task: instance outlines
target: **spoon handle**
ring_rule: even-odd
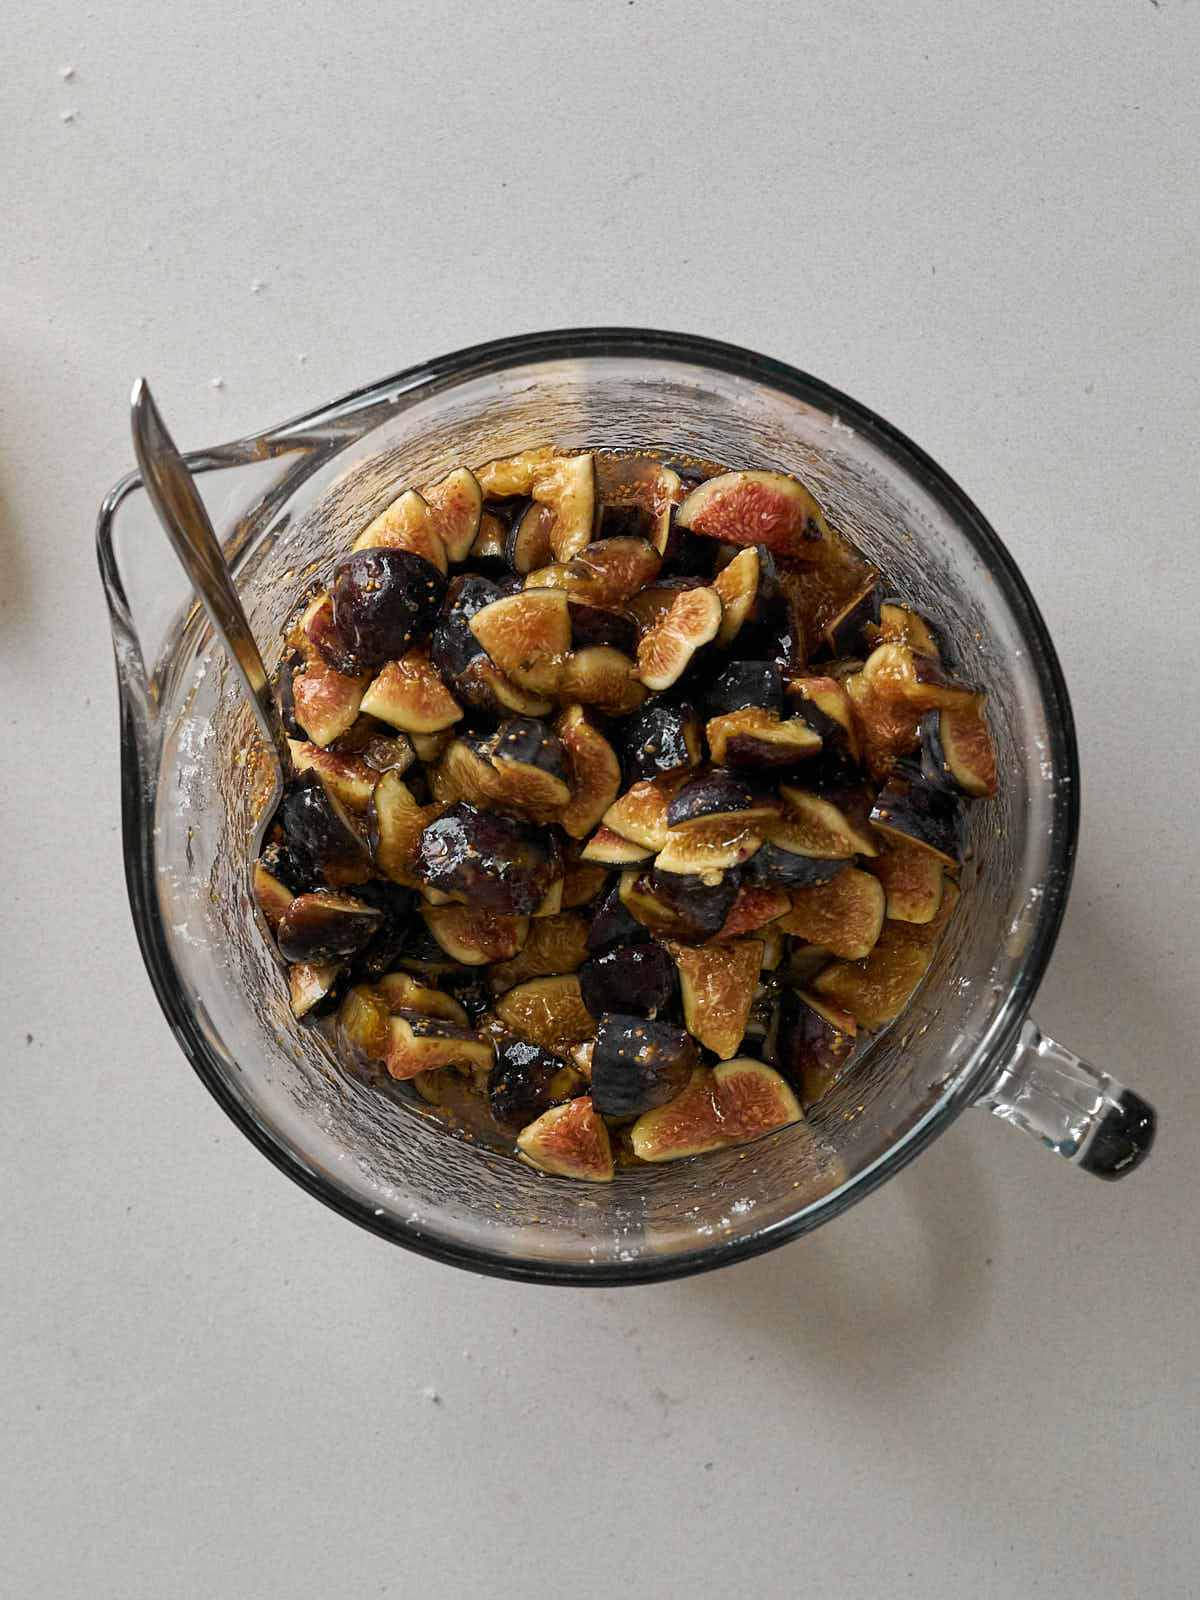
[[[194,480],[168,432],[145,379],[138,380],[131,398],[131,418],[134,448],[146,490],[173,547],[241,679],[263,735],[277,759],[281,779],[291,770],[291,758],[284,728],[265,667],[210,520]]]

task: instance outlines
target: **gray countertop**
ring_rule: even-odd
[[[20,0],[5,18],[0,409],[5,865],[0,1293],[0,1589],[22,1599],[394,1595],[804,1594],[905,1597],[1186,1597],[1198,1592],[1197,950],[1197,515],[1200,4],[1193,0],[1095,0],[1092,5],[796,4],[228,4],[95,6]],[[1075,893],[1036,1012],[1045,1027],[1144,1092],[1163,1113],[1158,1152],[1127,1184],[1102,1186],[974,1112],[892,1183],[812,1240],[702,1279],[630,1291],[542,1290],[474,1278],[393,1250],[324,1210],[278,1175],[235,1130],[184,1063],[149,991],[128,919],[120,864],[114,683],[91,537],[99,496],[129,464],[128,385],[144,371],[185,447],[231,438],[431,354],[516,330],[583,323],[634,323],[704,332],[774,354],[851,391],[925,446],[986,510],[1026,572],[1058,643],[1078,718],[1086,797]]]

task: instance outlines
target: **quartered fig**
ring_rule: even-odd
[[[763,948],[758,940],[747,939],[726,944],[695,948],[673,942],[668,945],[680,975],[685,1023],[691,1035],[724,1060],[736,1055],[743,1037],[762,962]]]
[[[299,1020],[325,1009],[325,1002],[329,1000],[343,968],[339,961],[328,962],[301,962],[291,965],[288,970],[289,1002],[292,1015]]]
[[[663,618],[643,633],[638,647],[637,668],[640,679],[652,691],[661,692],[676,682],[691,662],[696,651],[716,638],[721,620],[722,610],[720,597],[713,588],[698,588],[680,592]]]
[[[683,592],[710,586],[706,577],[699,574],[676,574],[671,576],[660,576],[655,582],[647,584],[623,602],[623,608],[633,616],[642,632],[647,631],[663,620],[679,595]]]
[[[614,1170],[612,1154],[607,1127],[593,1108],[590,1096],[583,1095],[549,1109],[517,1136],[517,1148],[522,1159],[537,1170],[553,1175],[598,1182],[611,1182]]]
[[[766,839],[801,853],[828,858],[845,858],[857,853],[871,857],[878,853],[878,845],[870,830],[859,823],[848,811],[823,798],[788,784],[781,784],[779,793],[784,805],[783,816],[763,825]]]
[[[682,503],[676,515],[677,524],[696,533],[736,545],[764,545],[776,555],[804,557],[806,546],[831,536],[821,508],[810,492],[794,479],[779,473],[759,471],[724,472],[696,486]]]
[[[885,913],[885,898],[882,886],[875,876],[849,866],[829,883],[792,891],[791,909],[779,924],[783,931],[829,950],[833,955],[850,959],[862,959],[872,950],[882,931]]]
[[[983,695],[972,705],[929,711],[922,716],[920,726],[922,775],[932,785],[975,798],[989,797],[997,792],[996,756],[984,711]]]
[[[655,578],[661,565],[661,558],[645,540],[640,538],[608,538],[591,543],[574,561],[532,571],[526,581],[526,588],[554,588],[564,590],[571,599],[597,606],[619,606],[628,601]]]
[[[696,1045],[684,1028],[636,1015],[608,1013],[600,1020],[591,1057],[591,1095],[596,1110],[607,1117],[636,1116],[668,1102],[682,1091],[700,1060]]]
[[[749,708],[780,716],[783,705],[782,670],[775,660],[744,660],[730,662],[711,683],[705,693],[705,707],[711,716],[719,716]]]
[[[711,718],[705,727],[713,763],[740,767],[765,768],[786,767],[821,752],[822,740],[805,720],[795,717],[783,720],[774,712],[751,707]]]
[[[279,818],[291,856],[301,865],[310,880],[322,876],[328,883],[341,885],[361,882],[370,876],[370,863],[365,839],[353,817],[316,774],[300,778],[289,790],[280,807]]]
[[[528,917],[511,915],[460,904],[448,904],[439,907],[425,906],[422,912],[427,928],[443,951],[454,960],[468,966],[486,965],[511,959],[523,946],[527,938],[530,924]]]
[[[588,646],[567,655],[557,693],[562,702],[583,704],[611,716],[624,716],[636,710],[646,698],[646,689],[636,676],[635,663],[621,652],[608,646]]]
[[[677,472],[648,458],[635,456],[615,457],[610,456],[597,459],[598,486],[605,509],[605,526],[610,508],[618,513],[632,510],[638,513],[647,539],[660,556],[666,553],[671,530],[672,509],[683,499],[683,484]]]
[[[750,546],[739,551],[728,564],[724,566],[714,579],[712,585],[721,600],[722,614],[716,641],[720,647],[729,647],[740,632],[745,622],[753,615],[758,601],[762,563],[758,548]]]
[[[606,950],[586,961],[579,969],[580,991],[585,1008],[595,1017],[607,1012],[622,1012],[652,1018],[669,1005],[676,988],[675,968],[667,952],[657,943],[647,941]]]
[[[291,888],[271,871],[266,859],[261,858],[255,862],[252,873],[252,889],[255,899],[269,928],[274,932],[289,908],[295,896]]]
[[[354,966],[356,975],[375,981],[393,966],[408,945],[414,921],[416,897],[412,890],[377,877],[354,887],[354,895],[381,913],[381,921],[370,941],[356,956]]]
[[[925,619],[898,600],[888,598],[880,605],[877,625],[866,628],[866,637],[871,644],[878,644],[888,642],[901,644],[936,661],[940,659],[940,651],[936,635]]]
[[[362,699],[362,710],[395,728],[410,734],[430,734],[449,727],[463,717],[462,708],[450,693],[431,661],[427,649],[414,647],[398,660],[388,661],[370,685]]]
[[[747,1057],[720,1063],[713,1071],[713,1088],[718,1112],[726,1139],[730,1142],[743,1142],[803,1120],[803,1113],[794,1093],[782,1076],[764,1063]]]
[[[809,985],[817,996],[851,1013],[860,1027],[875,1031],[894,1020],[910,1001],[930,965],[942,933],[957,904],[960,893],[952,882],[946,881],[940,910],[929,923],[921,924],[888,921],[869,956],[860,961],[834,960]]]
[[[935,658],[918,653],[907,646],[895,643],[884,643],[877,646],[866,659],[862,669],[863,679],[869,688],[887,700],[900,701],[922,713],[933,709],[964,708],[977,703],[979,691],[950,677]]]
[[[469,1022],[467,1013],[460,1001],[437,987],[423,983],[411,974],[401,970],[381,975],[371,987],[371,992],[380,997],[387,1007],[389,1014],[402,1012],[430,1017],[467,1027]]]
[[[567,801],[558,818],[561,827],[571,838],[582,839],[590,833],[617,798],[621,779],[620,764],[610,743],[590,719],[582,706],[574,705],[565,709],[555,725],[563,754],[567,784]]]
[[[789,678],[786,691],[789,714],[802,717],[819,734],[826,745],[841,745],[856,762],[860,755],[857,724],[850,699],[843,684],[834,677],[808,675]]]
[[[491,602],[471,616],[468,626],[498,669],[519,687],[537,695],[554,694],[561,681],[567,655],[571,648],[571,627],[565,594],[554,590],[524,590]]]
[[[433,630],[430,648],[432,662],[453,690],[458,691],[460,677],[474,660],[484,654],[483,646],[471,631],[469,624],[472,617],[485,606],[502,597],[503,590],[490,579],[476,574],[457,576],[450,584],[445,597],[441,616]]]
[[[489,463],[478,470],[476,475],[484,495],[490,498],[517,495],[528,495],[554,512],[555,518],[551,535],[552,549],[557,560],[565,561],[578,554],[592,539],[599,510],[594,459],[590,454],[558,457],[542,448]]]
[[[474,474],[466,467],[457,467],[438,482],[424,491],[424,497],[430,510],[433,526],[441,539],[450,562],[463,562],[470,553],[479,531],[482,513],[482,492]]]
[[[798,1091],[803,1105],[808,1107],[820,1100],[844,1074],[856,1043],[857,1024],[849,1013],[817,995],[785,988],[781,994],[775,1044],[776,1066]]]
[[[375,987],[357,984],[347,992],[338,1010],[338,1030],[341,1041],[355,1056],[373,1061],[382,1061],[387,1057],[391,1011],[386,999]]]
[[[515,519],[506,540],[505,553],[508,564],[515,572],[523,576],[538,568],[545,566],[553,560],[551,533],[556,516],[550,508],[535,501],[531,501]]]
[[[376,785],[372,801],[370,817],[375,862],[380,872],[393,882],[412,888],[420,887],[420,880],[417,874],[418,854],[422,832],[445,808],[439,805],[421,806],[399,774],[390,772],[382,775]]]
[[[431,508],[420,494],[411,489],[403,492],[371,522],[354,543],[354,551],[380,547],[405,550],[423,558],[445,575],[448,565],[446,548],[437,529]]]
[[[853,708],[863,758],[872,777],[885,782],[897,763],[918,748],[920,713],[904,699],[883,695],[868,683],[862,670],[845,676],[842,683]]]
[[[925,783],[918,773],[897,771],[878,795],[870,814],[870,821],[875,828],[890,838],[898,837],[930,853],[948,866],[956,867],[961,859],[962,812],[960,803],[955,797]]]
[[[488,978],[492,992],[498,994],[532,978],[567,974],[580,968],[587,955],[588,920],[576,913],[561,912],[556,915],[532,920],[527,938],[521,950],[511,959],[495,964],[489,969]]]
[[[474,907],[523,917],[535,911],[553,881],[561,877],[561,862],[557,848],[549,833],[502,814],[484,812],[460,802],[423,830],[418,849],[416,871],[422,883],[463,898]]]
[[[587,936],[587,949],[592,952],[649,939],[648,930],[626,908],[617,885],[606,896],[592,921]]]
[[[491,1041],[460,1025],[414,1012],[394,1015],[390,1018],[386,1067],[390,1076],[401,1081],[414,1077],[419,1073],[449,1067],[490,1069],[494,1057]]]
[[[698,1155],[724,1147],[728,1143],[722,1118],[717,1106],[713,1074],[707,1067],[698,1067],[683,1090],[664,1105],[643,1114],[633,1125],[630,1135],[633,1152],[641,1161],[658,1162]]]
[[[319,963],[340,960],[353,955],[368,943],[382,920],[381,913],[358,898],[325,890],[319,890],[297,896],[292,901],[278,924],[276,936],[281,954],[290,962]]]
[[[765,819],[778,815],[781,809],[779,800],[752,786],[749,781],[718,767],[688,781],[668,805],[667,822],[670,829],[688,828],[704,823],[730,822],[735,826],[753,826]]]
[[[632,913],[655,931],[688,941],[702,941],[718,933],[726,922],[737,897],[736,873],[731,872],[699,874],[665,869],[656,863],[648,878],[637,880],[634,888],[625,890],[625,903]]]
[[[491,510],[485,509],[481,516],[479,528],[469,552],[469,560],[474,566],[484,568],[489,575],[497,575],[507,570],[507,544],[509,529],[504,520]]]
[[[507,1037],[496,1046],[495,1062],[488,1077],[488,1101],[493,1116],[499,1124],[514,1130],[523,1128],[553,1105],[567,1100],[583,1092],[585,1083],[581,1075],[562,1059],[525,1040]]]
[[[564,807],[570,796],[566,750],[561,740],[546,724],[536,718],[520,717],[505,720],[487,745],[490,762],[510,778],[509,791],[525,796],[532,807]]]
[[[625,757],[628,771],[633,779],[652,779],[660,775],[698,766],[702,758],[702,730],[698,715],[690,703],[670,704],[655,702],[645,706],[630,720],[625,730]]]
[[[346,733],[353,725],[359,714],[365,692],[370,682],[369,674],[347,675],[332,669],[314,650],[291,676],[292,711],[295,721],[313,744],[323,748]]]
[[[608,882],[608,871],[604,866],[588,863],[581,859],[572,861],[564,851],[564,877],[562,881],[562,907],[564,911],[587,905],[595,900],[604,890]]]
[[[595,831],[583,849],[582,858],[584,862],[619,868],[626,867],[649,861],[655,853],[653,849],[626,838],[602,824]]]
[[[604,814],[604,826],[650,851],[661,850],[667,841],[668,827],[667,814],[671,801],[687,781],[684,771],[634,783]]]
[[[332,597],[323,592],[315,597],[302,613],[296,634],[302,657],[310,660],[314,657],[337,673],[352,676],[360,674],[369,667],[370,663],[362,659],[355,650],[353,636],[340,629],[335,618]]]
[[[943,863],[939,857],[900,834],[893,834],[888,846],[871,862],[871,871],[881,881],[886,899],[886,914],[889,919],[920,924],[931,921],[940,907],[944,885]]]
[[[686,828],[668,830],[663,846],[655,858],[655,872],[696,875],[710,883],[715,882],[720,874],[741,866],[756,854],[761,844],[761,835],[755,825],[718,820],[714,822],[702,821]]]
[[[727,941],[755,933],[786,916],[791,906],[791,897],[782,887],[741,885],[737,888],[735,897],[720,927],[712,937],[714,941]]]
[[[595,1035],[596,1021],[583,1004],[578,975],[570,974],[532,979],[508,989],[496,1003],[495,1014],[510,1031],[547,1050],[556,1051]]]
[[[359,756],[343,754],[337,750],[323,749],[307,741],[288,740],[293,766],[297,774],[312,773],[331,794],[349,811],[356,814],[364,814],[368,811],[378,773]]]
[[[359,671],[399,657],[431,632],[445,597],[446,579],[440,570],[424,558],[404,549],[365,549],[342,558],[335,569],[331,589],[333,616],[339,634],[347,641]]]
[[[544,717],[553,710],[553,700],[536,695],[507,678],[485,653],[481,652],[455,681],[455,691],[463,703],[475,710],[499,717],[510,714]]]

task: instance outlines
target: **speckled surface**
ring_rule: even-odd
[[[322,1593],[534,1596],[832,1589],[854,1596],[1188,1596],[1196,1588],[1198,1459],[1195,1037],[1200,1027],[1194,863],[1197,375],[1197,0],[1108,0],[1082,7],[690,6],[643,1],[545,7],[198,4],[177,20],[140,3],[88,12],[54,1],[9,15],[0,155],[7,223],[0,315],[0,505],[7,838],[0,1339],[0,1588],[25,1597],[279,1597]],[[1007,540],[1044,607],[1073,693],[1084,766],[1084,824],[1073,901],[1037,1010],[1042,1025],[1155,1100],[1164,1120],[1152,1162],[1124,1185],[1099,1185],[974,1112],[893,1183],[813,1239],[707,1278],[633,1291],[544,1290],[473,1279],[392,1250],[323,1210],[278,1175],[233,1129],[181,1059],[144,978],[125,907],[118,842],[115,694],[90,534],[100,495],[128,465],[127,387],[144,370],[185,447],[232,438],[440,350],[526,328],[591,322],[687,328],[770,352],[851,391],[922,443],[971,493]]]

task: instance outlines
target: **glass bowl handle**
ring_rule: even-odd
[[[1111,1182],[1127,1175],[1143,1162],[1153,1146],[1157,1119],[1154,1109],[1142,1098],[1059,1043],[1043,1034],[1032,1020],[1025,1021],[1013,1052],[988,1090],[975,1103],[1032,1136],[1085,1171]]]

